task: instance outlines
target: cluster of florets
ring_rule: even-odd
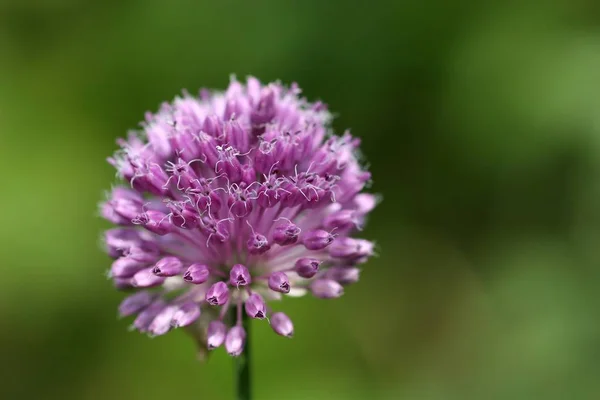
[[[240,320],[244,310],[250,318],[267,319],[276,333],[290,337],[294,334],[292,322],[284,313],[271,311],[266,302],[286,295],[299,296],[308,291],[320,298],[341,297],[345,286],[358,281],[360,264],[373,254],[373,243],[349,236],[362,226],[366,215],[377,203],[374,195],[361,192],[371,177],[356,158],[359,140],[346,133],[340,137],[329,132],[330,115],[323,104],[306,102],[296,85],[286,88],[275,82],[264,86],[252,77],[244,85],[233,79],[225,94],[203,90],[197,98],[187,94],[161,106],[157,114],[148,113],[140,131],[118,141],[121,148],[109,161],[125,184],[114,188],[101,206],[102,216],[120,227],[105,232],[106,249],[114,261],[109,273],[117,288],[136,291],[122,302],[119,311],[122,316],[136,315],[133,328],[151,335],[162,335],[174,328],[188,326],[211,350],[224,344],[229,355],[239,355],[244,348],[245,333]]]

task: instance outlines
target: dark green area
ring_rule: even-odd
[[[363,236],[377,241],[379,256],[365,266],[360,284],[349,288],[341,300],[289,299],[273,307],[291,315],[297,332],[291,341],[273,334],[265,321],[252,321],[253,391],[256,399],[551,400],[600,399],[600,7],[592,0],[520,1],[510,2],[427,0],[383,1],[323,0],[285,1],[157,1],[6,0],[0,3],[0,304],[0,399],[233,399],[232,361],[220,348],[205,365],[195,359],[195,343],[181,331],[153,339],[126,330],[130,321],[116,319],[116,308],[122,297],[104,276],[110,261],[100,250],[99,235],[108,225],[95,216],[97,201],[114,180],[114,170],[104,161],[116,148],[114,140],[136,126],[145,113],[186,88],[194,93],[201,86],[225,88],[232,73],[299,83],[309,99],[323,99],[337,115],[334,125],[338,133],[347,128],[363,139],[363,151],[375,178],[372,189],[385,197],[371,218]]]
[[[253,398],[252,385],[251,378],[252,380],[252,363],[251,359],[252,350],[252,346],[245,346],[243,353],[234,359],[234,374],[236,381],[236,400],[249,400]],[[251,319],[246,313],[242,313],[242,325],[246,334],[246,340],[250,342],[251,336]],[[235,317],[236,310],[232,309],[231,313],[233,321]]]

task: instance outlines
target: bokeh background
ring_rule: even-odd
[[[232,399],[232,362],[220,349],[205,365],[197,361],[193,342],[181,331],[154,339],[126,331],[130,321],[116,318],[116,308],[122,297],[104,276],[110,262],[100,249],[99,235],[108,225],[96,217],[96,205],[115,177],[105,158],[115,150],[115,139],[136,126],[146,112],[185,89],[225,88],[231,73],[287,82],[297,81],[310,99],[323,99],[337,115],[334,126],[339,132],[348,127],[362,139],[374,178],[372,190],[385,196],[363,234],[377,241],[380,256],[366,265],[361,283],[350,288],[340,300],[288,299],[283,306],[296,322],[296,336],[292,341],[275,336],[264,322],[255,323],[252,342],[256,399],[404,399],[408,400],[497,399],[599,399],[600,387],[600,7],[592,0],[494,2],[433,0],[379,1],[329,0],[280,1],[36,0],[0,1],[0,311],[0,399]]]

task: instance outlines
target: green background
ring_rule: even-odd
[[[266,323],[255,320],[253,340],[255,399],[404,399],[408,400],[497,399],[599,399],[600,395],[600,9],[594,0],[530,1],[395,1],[310,0],[298,1],[5,0],[0,2],[0,315],[0,399],[232,399],[231,359],[219,349],[205,365],[197,361],[193,342],[180,331],[153,339],[126,330],[131,321],[117,320],[116,308],[122,297],[104,276],[111,260],[100,251],[99,236],[108,225],[96,216],[98,202],[114,180],[114,170],[104,161],[116,148],[114,141],[160,104],[186,88],[194,92],[200,87],[225,88],[232,73],[299,83],[309,99],[323,99],[336,114],[337,132],[349,127],[362,141],[374,178],[373,190],[385,198],[373,214],[363,236],[377,241],[379,256],[366,264],[361,281],[338,300],[287,299],[281,307],[293,318],[297,333],[292,341],[273,335]]]

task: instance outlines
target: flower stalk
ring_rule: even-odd
[[[244,313],[242,317],[242,325],[246,333],[246,344],[243,351],[238,357],[234,358],[236,400],[251,400],[251,374],[250,370],[251,366],[250,364],[251,360],[250,355],[251,355],[250,348],[250,336],[251,332],[250,327],[250,319],[247,314]]]

